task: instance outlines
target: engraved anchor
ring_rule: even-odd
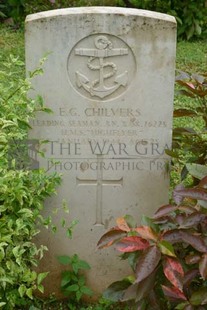
[[[80,88],[82,87],[93,96],[96,96],[102,99],[103,98],[111,94],[117,90],[121,86],[126,86],[128,81],[128,70],[116,76],[114,80],[115,85],[108,87],[104,84],[104,80],[105,80],[115,75],[117,71],[117,67],[115,63],[111,62],[104,62],[104,58],[115,56],[119,56],[128,55],[128,48],[113,48],[112,44],[106,36],[101,35],[96,37],[94,41],[96,49],[80,48],[75,49],[75,55],[86,56],[90,57],[88,61],[87,65],[90,70],[99,70],[99,78],[95,80],[90,82],[88,78],[80,72],[76,71],[76,82],[78,87]],[[104,68],[111,67],[112,71],[104,74]],[[97,57],[99,61],[99,65],[94,65],[93,62]]]

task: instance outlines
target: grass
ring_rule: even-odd
[[[183,71],[194,72],[202,74],[206,73],[207,57],[207,46],[206,42],[199,41],[195,42],[178,42],[177,47],[177,51],[176,68]],[[20,60],[24,62],[24,30],[13,30],[1,24],[0,25],[0,71],[3,67],[4,60],[8,58],[11,53],[15,57],[19,57]],[[94,305],[81,305],[76,308],[75,306],[74,310],[122,310],[120,309],[128,310],[132,308],[124,307],[123,308],[119,305],[112,304],[104,300],[100,300],[100,302]],[[41,302],[41,309],[45,309],[63,310],[68,309],[67,302],[63,302],[51,301],[50,300]],[[182,107],[192,105],[192,108],[196,101],[183,97],[179,96],[175,96],[175,108]],[[191,120],[183,118],[175,121],[175,126],[185,126],[187,121],[188,127],[200,127],[200,121],[195,122],[193,118]],[[18,76],[24,77],[25,73],[24,68],[22,70],[16,73],[18,79]],[[178,173],[173,176],[173,179],[177,178]]]
[[[177,69],[186,71],[191,72],[196,72],[201,74],[206,73],[207,63],[207,46],[206,41],[188,42],[182,41],[177,43],[177,48],[176,63],[176,67]]]

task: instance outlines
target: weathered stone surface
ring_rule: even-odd
[[[59,212],[54,216],[59,227],[62,215],[68,224],[74,219],[78,219],[79,223],[75,228],[72,240],[68,240],[62,228],[55,236],[42,231],[39,242],[47,244],[49,251],[42,264],[42,269],[51,271],[47,286],[47,293],[57,289],[59,285],[58,279],[60,275],[59,265],[55,257],[62,254],[69,255],[76,253],[91,264],[91,271],[87,272],[88,285],[98,294],[113,281],[118,280],[129,273],[128,267],[120,261],[113,249],[97,251],[96,244],[102,234],[115,224],[115,219],[126,214],[134,215],[138,222],[143,214],[151,215],[157,207],[168,202],[168,159],[164,152],[164,148],[171,147],[171,137],[176,31],[176,23],[172,16],[140,10],[105,7],[89,7],[58,10],[29,15],[26,20],[26,58],[27,70],[33,70],[44,55],[50,53],[44,67],[44,74],[34,79],[34,87],[37,93],[41,94],[46,104],[55,112],[51,115],[40,114],[32,123],[33,129],[30,136],[50,140],[45,146],[46,158],[39,161],[49,171],[63,172],[63,182],[58,191],[58,195],[47,202],[46,213],[50,215],[55,208],[61,208],[61,202],[64,198],[68,203],[71,213],[67,216]]]

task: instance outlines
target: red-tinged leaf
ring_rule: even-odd
[[[126,253],[131,252],[137,251],[139,250],[143,250],[147,249],[150,245],[148,241],[140,237],[136,236],[128,236],[130,237],[126,237],[122,238],[119,242],[117,242],[116,246],[115,246],[118,251]]]
[[[190,74],[185,72],[181,70],[175,70],[180,73],[178,74],[180,75],[176,76],[175,80],[176,82],[180,80],[183,81],[184,80],[188,80],[192,77],[191,76]]]
[[[200,236],[191,234],[191,233],[183,231],[180,231],[181,237],[183,241],[189,244],[198,251],[204,253],[206,253],[207,251],[207,246],[204,241]]]
[[[175,219],[175,222],[180,226],[181,226],[183,222],[186,217],[184,214],[178,214]]]
[[[207,278],[207,254],[204,254],[201,259],[199,265],[199,270],[201,275],[204,280],[206,280]]]
[[[117,225],[119,228],[120,229],[123,231],[128,232],[131,230],[126,221],[123,217],[121,217],[116,220],[117,224]]]
[[[136,310],[146,310],[146,305],[144,300],[140,301],[139,301],[136,306]]]
[[[177,206],[173,205],[165,205],[163,206],[162,206],[157,210],[153,216],[154,219],[157,219],[163,217],[176,210],[177,210]]]
[[[180,85],[185,87],[191,90],[194,90],[195,89],[195,85],[192,83],[188,82],[190,81],[179,80],[181,79],[175,81]]]
[[[156,241],[158,238],[158,234],[152,230],[152,228],[148,226],[142,226],[135,228],[135,230],[142,238]]]
[[[188,271],[187,271],[184,276],[184,278],[183,285],[185,289],[188,288],[188,287],[191,283],[199,274],[199,270],[197,269],[192,269]]]
[[[155,284],[155,272],[154,272],[151,274],[146,278],[140,282],[132,285],[126,290],[123,296],[122,301],[126,301],[132,299],[134,299],[136,303],[137,302],[144,298],[147,295],[149,295],[149,293],[153,288]]]
[[[191,116],[197,116],[197,112],[196,114],[195,111],[186,109],[178,109],[174,111],[173,116],[176,117]],[[184,92],[188,93],[185,95],[189,95],[190,97],[194,97],[194,95],[188,92],[184,91]]]
[[[159,263],[161,258],[161,254],[160,251],[157,246],[152,246],[145,250],[141,256],[139,256],[138,261],[136,267],[136,272],[135,270],[136,276],[136,283],[138,283],[140,282],[151,274],[155,269]]]
[[[205,178],[202,178],[199,184],[199,187],[203,187],[206,188],[207,186],[207,176],[203,177]]]
[[[176,229],[175,230],[171,230],[166,232],[162,235],[162,239],[167,241],[171,243],[172,244],[177,243],[182,241],[181,235],[181,231]]]
[[[184,310],[194,310],[194,307],[191,305],[190,304],[186,305],[183,309]],[[200,310],[201,310],[201,309],[200,308]]]
[[[179,154],[178,153],[171,151],[173,150],[165,149],[165,154],[169,155],[171,157],[175,158],[179,158]],[[173,148],[177,148],[174,146],[173,144]]]
[[[191,214],[195,212],[195,208],[188,206],[183,206],[181,205],[177,207],[179,210],[187,214]]]
[[[196,89],[194,84],[189,82],[178,81],[178,84],[182,86],[184,86],[194,94],[198,95],[199,97],[203,97],[207,94],[206,93],[204,90]]]
[[[176,204],[179,205],[181,204],[184,198],[183,195],[180,195],[180,191],[186,190],[185,189],[185,187],[181,184],[180,184],[176,186],[173,192],[173,198]]]
[[[130,285],[125,291],[122,296],[121,300],[122,302],[131,300],[135,300],[136,298],[137,293],[139,284],[137,283]]]
[[[202,305],[206,305],[207,303],[207,287],[203,287],[201,288],[197,291],[193,293],[189,300],[192,305],[197,306]]]
[[[186,85],[191,89],[195,89],[195,85],[191,82],[186,82]]]
[[[153,290],[150,291],[148,296],[149,306],[151,306],[150,310],[151,309],[156,310],[160,310],[160,300],[158,300],[157,295],[155,292],[154,288]]]
[[[170,288],[163,285],[162,284],[162,289],[164,294],[170,301],[174,302],[178,302],[180,300],[187,300],[187,299],[184,294],[184,293],[180,291],[180,290],[175,287],[172,287]]]
[[[177,94],[183,95],[188,97],[195,98],[196,98],[196,95],[189,91],[187,91],[183,89],[179,90],[177,90],[176,93]],[[189,114],[188,116],[190,116]]]
[[[189,255],[185,257],[185,260],[186,264],[191,265],[196,264],[200,261],[201,257],[199,254],[195,254],[193,255]]]
[[[117,227],[114,227],[102,236],[98,242],[97,246],[98,246],[99,249],[102,249],[110,246],[125,236],[126,236],[126,232],[124,232]]]
[[[136,302],[140,301],[143,298],[149,295],[153,288],[154,288],[155,282],[156,271],[155,271],[146,278],[140,282],[138,284],[138,289],[135,301]]]
[[[185,188],[181,185],[178,185],[173,192],[173,198],[175,202],[179,205],[183,200],[185,198],[189,198],[197,200],[202,200],[207,201],[207,190],[203,188],[198,187],[190,188]]]
[[[175,287],[181,291],[182,291],[183,287],[183,282],[184,272],[182,267],[178,260],[173,258],[167,257],[166,257],[163,263],[163,267],[164,273],[166,277],[171,283]]]
[[[197,82],[200,84],[203,84],[205,81],[205,77],[201,75],[196,74],[192,74],[192,78]]]
[[[186,165],[184,165],[181,171],[181,181],[185,180],[188,174],[188,171]],[[181,146],[177,147],[180,148],[180,147]],[[187,147],[187,142],[186,145]]]
[[[179,226],[182,228],[192,228],[197,226],[200,222],[205,221],[203,220],[207,218],[207,215],[204,214],[199,212],[194,212],[193,214],[186,216],[183,220],[181,225]]]
[[[178,135],[182,134],[189,135],[195,135],[197,134],[195,130],[193,128],[183,127],[178,127],[174,129],[173,132],[174,135],[178,134]]]

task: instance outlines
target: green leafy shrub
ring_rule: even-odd
[[[171,204],[160,207],[151,219],[147,218],[143,218],[143,225],[137,227],[134,223],[134,220],[129,216],[117,219],[117,225],[102,236],[98,243],[98,248],[105,248],[109,246],[114,245],[116,249],[122,253],[122,259],[127,259],[133,271],[133,275],[111,284],[108,289],[104,292],[104,297],[116,301],[121,301],[134,300],[137,310],[151,309],[155,310],[166,309],[180,309],[191,310],[198,309],[202,310],[206,309],[207,301],[207,216],[206,208],[207,194],[206,186],[207,184],[207,176],[203,177],[198,185],[192,188],[185,188],[181,185],[177,186],[174,191],[174,198],[175,204]]]
[[[186,170],[192,176],[193,180],[192,184],[185,188],[183,184],[176,186],[173,192],[174,203],[162,206],[157,211],[152,218],[143,217],[142,225],[137,227],[134,219],[129,216],[117,219],[117,225],[102,236],[98,243],[98,248],[104,248],[113,245],[122,253],[122,259],[127,259],[133,271],[133,275],[111,284],[105,292],[104,297],[114,301],[121,301],[134,300],[135,310],[162,309],[192,310],[196,309],[203,310],[207,307],[207,200],[207,169],[206,164],[207,152],[206,136],[207,118],[207,104],[206,100],[207,90],[207,81],[205,76],[183,73],[175,80],[181,87],[179,93],[193,100],[185,106],[174,111],[174,117],[186,117],[189,123],[191,118],[199,121],[199,131],[189,128],[180,127],[174,129],[173,152],[166,151],[184,165],[181,174],[183,180],[186,175]]]
[[[2,0],[0,6],[0,18],[13,18],[15,24],[19,24],[24,20],[25,14],[25,5],[26,1],[24,0]]]
[[[178,94],[191,99],[191,100],[186,101],[186,106],[178,108],[174,112],[174,117],[179,119],[184,118],[186,123],[190,124],[190,122],[193,118],[194,127],[178,127],[174,128],[173,133],[173,152],[167,151],[169,155],[173,157],[178,158],[183,167],[181,174],[182,181],[186,176],[188,172],[185,162],[203,165],[207,164],[207,118],[207,77],[202,75],[185,73],[186,72],[181,72],[179,76],[176,77],[176,82],[179,86]],[[195,122],[198,121],[199,125],[195,129]]]
[[[60,256],[58,257],[58,261],[65,266],[69,266],[69,270],[63,271],[62,273],[61,286],[61,290],[65,296],[66,296],[70,297],[68,305],[69,309],[73,310],[77,309],[77,302],[78,304],[83,295],[87,295],[90,296],[93,294],[90,288],[87,287],[85,283],[86,281],[85,276],[80,273],[84,270],[86,270],[90,269],[90,268],[89,264],[85,261],[80,259],[77,254],[72,255],[74,256]]]
[[[178,25],[178,37],[182,39],[186,39],[188,40],[194,37],[198,37],[202,34],[206,36],[207,32],[207,18],[206,20],[207,12],[206,0],[195,1],[193,0],[173,0],[169,1],[157,0],[153,1],[145,0],[118,0],[118,5],[123,5],[127,7],[132,7],[142,9],[155,11],[164,13],[172,15],[176,18]]]
[[[30,88],[30,78],[23,80],[20,78],[18,73],[24,65],[19,59],[11,56],[10,59],[4,60],[3,65],[5,70],[0,71],[0,103],[1,107],[0,114],[0,215],[0,306],[4,309],[12,309],[16,306],[24,310],[30,299],[33,299],[33,292],[37,289],[42,292],[44,289],[41,283],[48,273],[43,273],[37,274],[33,268],[38,265],[38,260],[42,258],[45,246],[37,247],[34,243],[33,239],[39,232],[38,225],[43,224],[43,219],[40,214],[45,198],[55,193],[55,188],[60,182],[60,177],[57,175],[47,175],[43,169],[32,170],[26,165],[19,167],[19,163],[16,159],[20,142],[27,141],[28,129],[30,128],[29,121],[34,116],[37,111],[47,111],[41,100],[37,101],[32,100],[27,97],[27,93]],[[31,76],[31,77],[42,72],[40,67]]]
[[[33,0],[27,0],[27,2],[25,8],[27,14],[35,13],[38,12],[48,10],[56,9],[73,7],[88,6],[95,6],[106,5],[115,6],[117,1],[113,0],[107,0],[103,1],[97,0],[72,0],[74,1],[68,0],[49,0],[47,1],[43,0],[39,0],[34,2]]]

